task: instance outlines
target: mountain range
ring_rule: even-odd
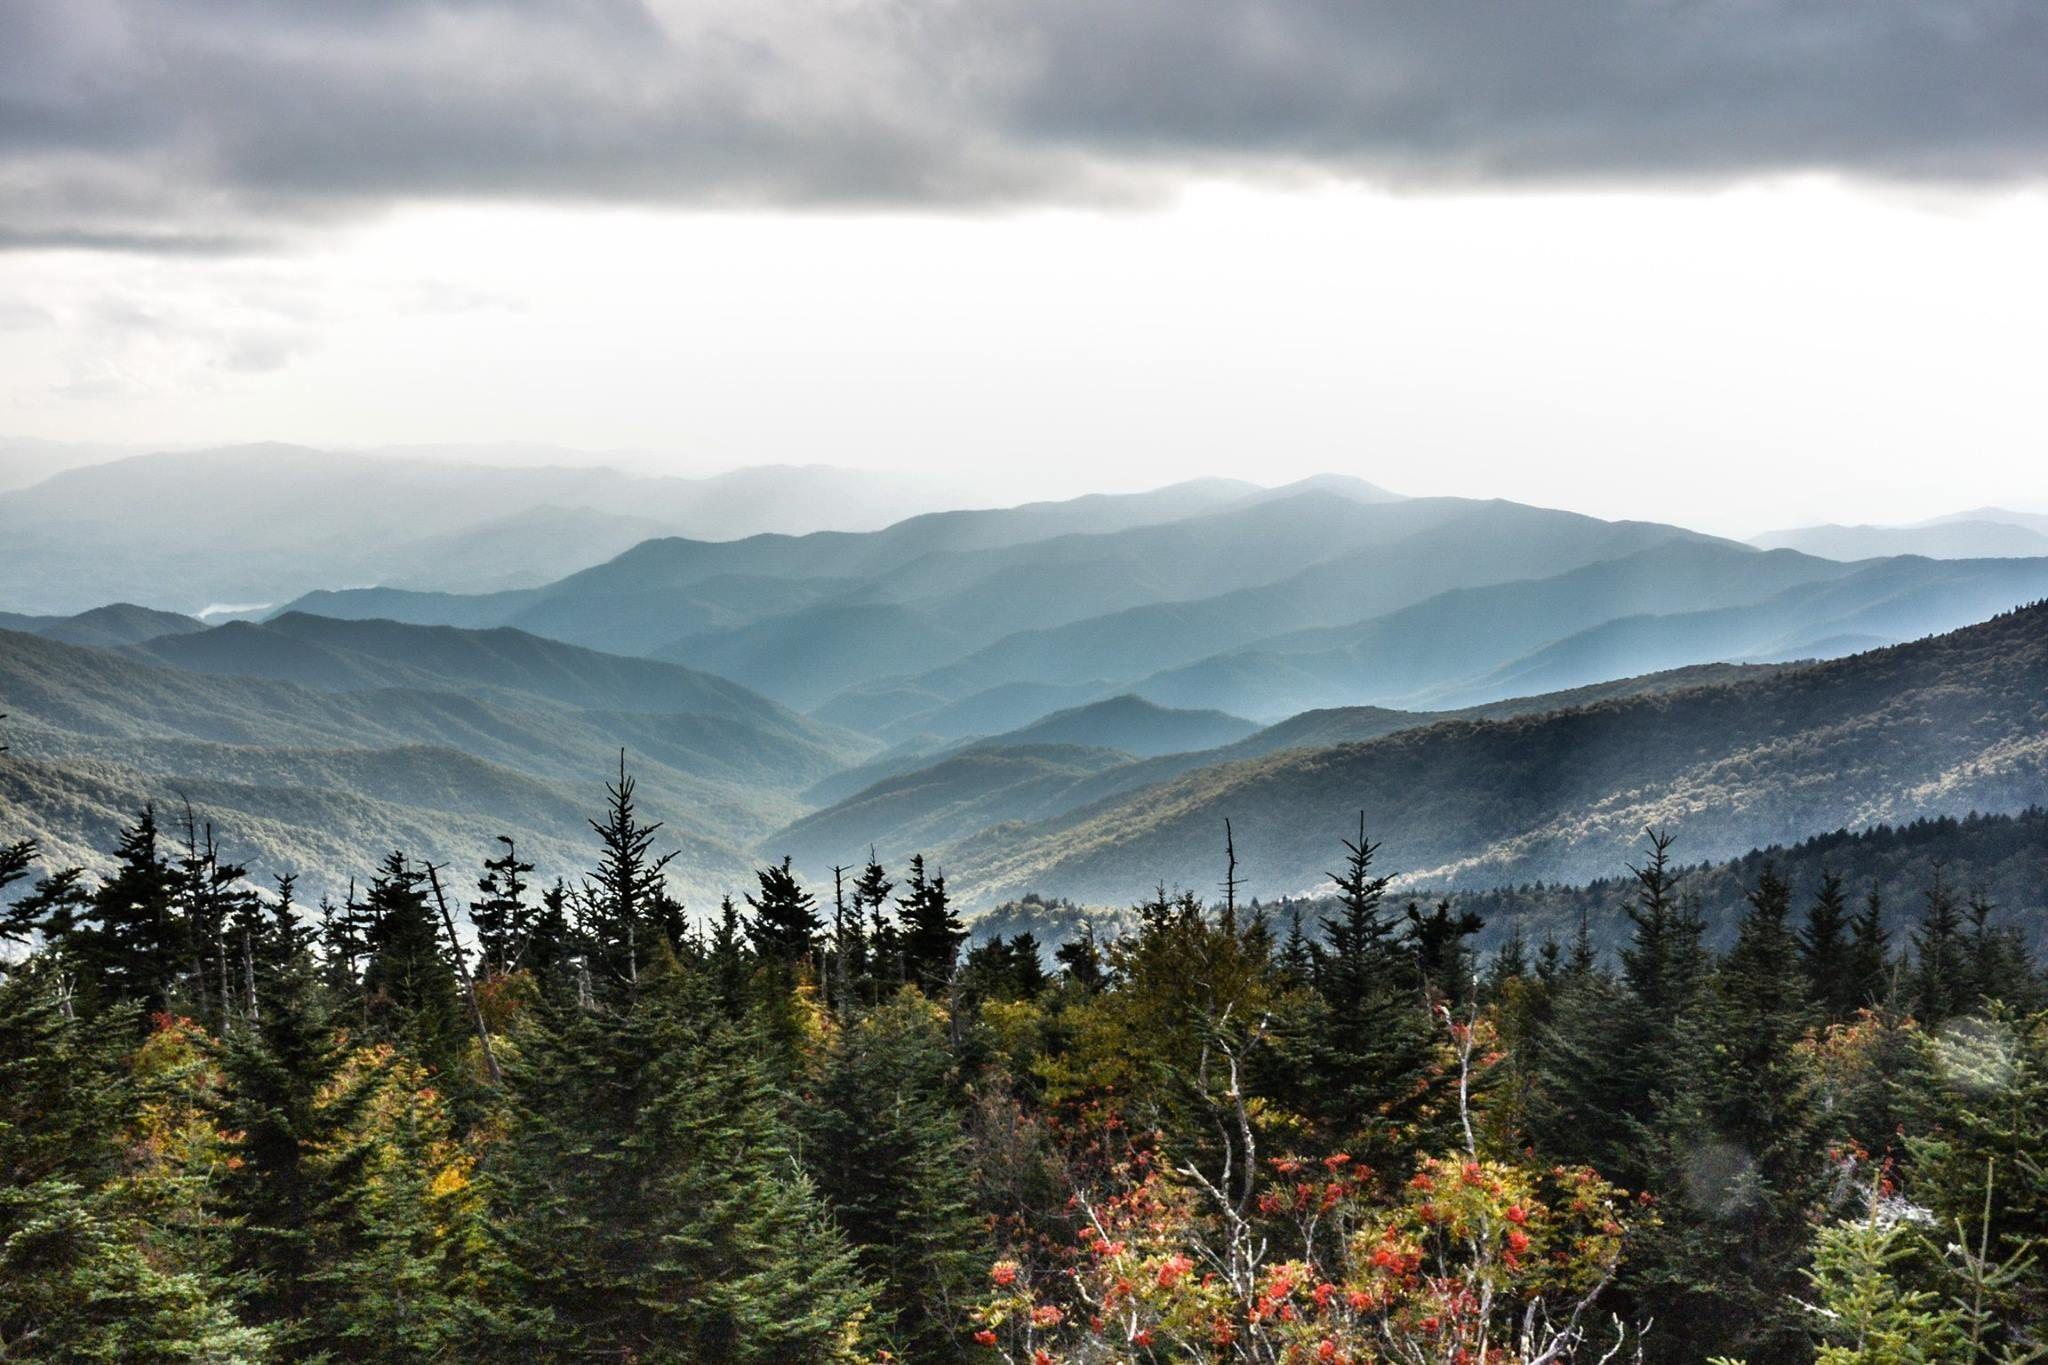
[[[752,502],[794,499],[761,517],[814,525],[844,471],[770,470],[722,480],[649,480],[593,469],[452,467],[407,456],[388,480],[327,454],[264,446],[85,466],[0,498],[0,524],[35,532],[1,570],[0,675],[9,814],[58,856],[86,858],[140,800],[183,801],[241,833],[261,869],[345,880],[398,840],[424,856],[467,863],[499,833],[519,833],[545,873],[571,874],[588,860],[585,824],[624,748],[649,810],[680,848],[678,887],[699,904],[785,853],[813,877],[867,855],[933,854],[973,905],[1024,892],[1123,901],[1212,858],[1223,818],[1234,821],[1250,890],[1295,895],[1319,879],[1347,812],[1373,810],[1401,867],[1448,886],[1605,873],[1648,819],[1697,825],[1705,857],[1835,826],[2044,800],[2028,700],[1992,677],[2035,678],[2040,612],[2000,615],[2048,596],[2048,555],[1838,557],[1490,499],[1401,497],[1356,478],[1328,476],[1272,489],[1225,479],[1013,507],[922,512],[870,529],[747,532]],[[140,591],[70,614],[38,604],[130,576],[154,555],[157,568],[213,564],[179,602],[225,593],[289,603],[210,626]],[[56,594],[14,587],[83,564],[147,508],[178,536],[141,532]],[[1985,509],[1921,528],[1968,540],[1982,524],[2034,535],[2024,516]],[[841,519],[868,517],[887,484],[845,497]],[[666,533],[695,517],[715,519],[720,537]],[[52,558],[67,516],[79,540]]]
[[[0,605],[31,613],[69,613],[118,599],[193,614],[267,608],[311,590],[366,583],[470,592],[547,583],[657,536],[737,537],[768,531],[881,528],[912,512],[953,505],[947,481],[819,466],[763,466],[700,478],[649,476],[593,465],[498,465],[456,462],[417,453],[354,453],[273,443],[131,456],[81,464],[79,451],[30,443],[8,443],[0,455],[22,478],[0,478],[0,535],[10,550],[0,562]]]

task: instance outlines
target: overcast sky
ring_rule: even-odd
[[[992,496],[1051,494],[1219,473],[1270,482],[1335,468],[1405,491],[1493,495],[1743,532],[1809,520],[1906,520],[1988,502],[2048,509],[2048,265],[2048,4],[2014,0],[686,0],[7,0],[0,4],[0,434],[160,446],[277,438],[319,444],[547,442],[700,471],[768,460],[977,471]]]

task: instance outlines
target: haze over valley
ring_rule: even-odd
[[[2039,611],[2009,614],[2048,597],[2048,555],[2027,554],[2042,517],[1986,508],[1912,528],[1823,528],[1736,541],[1663,522],[1618,521],[1484,497],[1408,497],[1349,474],[1268,487],[1222,478],[1013,506],[917,511],[935,485],[794,465],[695,480],[250,446],[88,463],[0,496],[0,524],[42,530],[11,541],[0,626],[0,709],[8,712],[7,804],[51,863],[93,863],[140,802],[192,809],[220,827],[258,877],[293,870],[334,894],[384,845],[455,864],[509,830],[545,878],[577,872],[591,798],[624,755],[680,852],[667,875],[701,912],[783,855],[814,882],[868,857],[928,856],[964,907],[986,909],[1029,892],[1114,908],[1204,865],[1231,819],[1247,895],[1314,895],[1337,820],[1364,807],[1394,864],[1420,884],[1465,887],[1604,876],[1650,823],[1684,829],[1695,857],[1926,816],[2018,811],[2044,799]],[[1879,718],[1909,706],[1923,716],[1906,751]]]

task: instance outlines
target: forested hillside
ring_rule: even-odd
[[[1297,894],[1321,878],[1328,809],[1365,807],[1379,813],[1377,831],[1404,866],[1443,886],[1588,877],[1614,862],[1645,825],[1683,822],[1696,855],[1717,858],[1814,830],[1977,810],[2013,811],[2042,801],[2048,777],[2048,605],[2036,605],[1954,633],[1741,683],[1616,700],[1502,721],[1462,721],[1400,731],[1369,742],[1290,752],[1192,772],[1034,825],[996,827],[951,847],[944,863],[961,884],[984,896],[1033,890],[1088,900],[1128,901],[1169,871],[1204,860],[1226,818],[1235,819],[1246,887],[1264,895]]]
[[[2006,917],[1930,874],[1904,925],[1859,905],[1841,880],[1788,884],[1775,855],[1731,869],[1680,869],[1661,833],[1635,848],[1633,873],[1582,894],[1624,910],[1612,948],[1510,931],[1483,957],[1470,904],[1404,909],[1362,825],[1324,851],[1336,871],[1316,912],[1277,919],[1241,899],[1220,846],[1175,879],[1225,883],[1215,901],[1161,892],[1051,954],[1016,928],[971,948],[944,881],[923,861],[856,869],[827,891],[770,864],[705,918],[663,884],[672,846],[623,772],[591,824],[581,879],[538,884],[512,836],[438,867],[393,850],[350,897],[303,904],[290,877],[259,893],[232,861],[239,833],[143,808],[107,848],[109,872],[30,875],[32,843],[0,850],[0,1351],[23,1360],[882,1362],[1640,1361],[1651,1364],[2026,1360],[2048,1326],[2037,1259],[2048,1236],[2048,989]],[[1782,866],[1874,868],[1906,844],[2040,855],[2040,815],[1829,840],[1786,854]],[[1709,933],[1692,882],[1739,875],[1743,904],[1728,933]]]
[[[0,771],[9,826],[38,838],[51,857],[92,863],[139,801],[192,802],[242,829],[246,855],[262,876],[305,867],[309,890],[337,890],[372,870],[363,849],[394,841],[440,860],[510,827],[527,832],[530,856],[553,871],[569,870],[603,756],[628,749],[686,851],[673,870],[681,886],[709,892],[747,869],[752,842],[801,813],[797,792],[869,751],[859,738],[809,721],[734,684],[667,664],[604,655],[509,631],[475,632],[287,617],[263,626],[241,624],[167,637],[124,651],[72,647],[27,634],[0,632],[0,706],[15,761]]]

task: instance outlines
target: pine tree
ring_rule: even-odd
[[[1278,959],[1282,974],[1291,985],[1304,988],[1313,982],[1315,974],[1315,957],[1314,946],[1303,929],[1301,909],[1290,907],[1288,929]]]
[[[77,950],[72,937],[80,920],[90,912],[94,895],[85,882],[84,868],[67,867],[38,878],[28,894],[17,899],[0,914],[0,938],[26,944],[39,934],[50,946],[50,951],[70,955]]]
[[[781,863],[758,871],[759,895],[747,895],[746,900],[753,913],[746,930],[755,954],[764,961],[788,967],[808,960],[824,923],[815,910],[815,898],[801,886],[791,870],[791,860],[785,856]]]
[[[1424,990],[1439,998],[1453,1001],[1469,999],[1475,987],[1472,953],[1465,940],[1484,928],[1484,920],[1471,910],[1453,917],[1448,898],[1438,901],[1427,917],[1412,903],[1405,909],[1408,923],[1407,946],[1414,960],[1414,971]]]
[[[506,974],[523,966],[529,942],[533,934],[536,910],[526,903],[527,875],[534,871],[534,865],[519,859],[514,839],[501,835],[497,840],[505,847],[501,855],[485,861],[477,886],[479,898],[470,902],[469,912],[482,956],[484,974]]]
[[[1104,968],[1102,951],[1092,925],[1084,925],[1081,933],[1058,947],[1053,956],[1059,965],[1064,979],[1089,994],[1102,990],[1109,982]]]
[[[1484,994],[1490,1000],[1498,1001],[1505,993],[1510,983],[1528,978],[1531,971],[1524,934],[1519,920],[1511,920],[1488,965]]]
[[[1362,812],[1356,841],[1344,840],[1347,858],[1343,871],[1331,874],[1338,887],[1339,913],[1322,919],[1323,941],[1316,959],[1315,979],[1322,1017],[1310,1025],[1301,1070],[1306,1080],[1305,1098],[1334,1143],[1381,1166],[1407,1154],[1386,1147],[1395,1132],[1413,1119],[1422,1104],[1434,1030],[1393,936],[1395,926],[1382,915],[1382,900],[1391,879],[1372,870],[1377,845],[1367,840]]]
[[[489,1264],[481,1198],[470,1179],[470,1159],[454,1141],[447,1105],[418,1064],[391,1054],[360,1053],[346,1065],[340,1088],[351,1114],[327,1145],[325,1177],[335,1189],[317,1218],[320,1265],[306,1278],[316,1293],[309,1311],[292,1323],[292,1337],[306,1349],[324,1348],[347,1360],[396,1364],[424,1360],[463,1358],[472,1335],[487,1326],[483,1305],[499,1288],[484,1271]]]
[[[1850,968],[1854,947],[1849,938],[1850,922],[1840,876],[1824,871],[1799,939],[1801,961],[1808,985],[1808,996],[1828,1022],[1844,1019],[1865,1002],[1858,997],[1858,985]]]
[[[1796,936],[1790,926],[1790,888],[1767,866],[1754,887],[1733,948],[1718,972],[1708,1007],[1688,1038],[1677,1090],[1657,1117],[1659,1187],[1683,1196],[1665,1205],[1663,1223],[1648,1236],[1634,1276],[1636,1286],[1693,1360],[1726,1353],[1757,1365],[1785,1365],[1805,1359],[1806,1327],[1794,1308],[1811,1207],[1820,1192],[1814,1137],[1819,1114],[1812,1068],[1798,1046],[1811,1020]]]
[[[221,858],[213,826],[200,823],[188,803],[184,811],[184,852],[176,861],[172,917],[182,928],[181,937],[191,964],[181,1002],[197,1017],[224,1031],[233,1016],[235,1002],[246,994],[246,985],[232,964],[229,943],[231,929],[253,925],[260,920],[260,900],[246,882],[246,869]]]
[[[898,927],[885,912],[895,884],[889,879],[871,847],[869,859],[853,888],[852,909],[857,919],[864,909],[868,916],[867,943],[868,970],[867,983],[869,999],[876,1004],[905,981]]]
[[[399,851],[388,855],[366,897],[368,961],[362,978],[371,1024],[383,1037],[402,1044],[411,1055],[442,1075],[444,1085],[455,1082],[469,1034],[438,916],[427,900],[426,876]]]
[[[259,1322],[289,1325],[310,1308],[315,1213],[332,1195],[315,1168],[314,1153],[332,1140],[336,1128],[355,1120],[347,1105],[322,1096],[338,1075],[345,1053],[333,1034],[314,963],[303,942],[258,979],[258,1006],[247,1026],[230,1031],[219,1046],[223,1077],[221,1127],[240,1134],[235,1158],[221,1178],[221,1195],[232,1226],[233,1267],[255,1281],[249,1304]]]
[[[951,907],[943,874],[927,875],[922,854],[911,858],[907,894],[897,899],[901,923],[900,950],[908,977],[932,999],[943,998],[957,963],[959,947],[968,934]]]
[[[1912,937],[1916,955],[1909,986],[1914,1013],[1924,1025],[1934,1026],[1966,1010],[1969,970],[1959,908],[1938,866],[1925,893],[1926,903],[1922,926]]]
[[[738,1031],[710,981],[665,954],[649,964],[636,1003],[615,1012],[545,1006],[530,1023],[508,1072],[514,1119],[485,1176],[518,1301],[534,1323],[535,1339],[556,1356],[602,1355],[698,1362],[837,1361],[856,1349],[869,1295],[813,1187],[796,1167],[761,1060],[761,1042]]]
[[[1992,924],[1996,908],[1981,892],[1972,894],[1967,907],[1966,966],[1964,995],[1969,1008],[1976,1009],[1990,1002],[2001,1002],[2023,1011],[2033,1006],[2039,996],[2024,941],[2016,929]]]
[[[116,868],[93,895],[92,902],[65,940],[66,953],[82,972],[82,990],[89,1000],[104,1003],[127,999],[141,1003],[147,1012],[168,1009],[180,976],[192,968],[191,944],[176,910],[177,873],[162,851],[154,807],[144,806],[134,823],[122,829],[115,852]]]
[[[799,1116],[806,1165],[857,1254],[864,1274],[880,1288],[876,1321],[903,1359],[932,1360],[956,1357],[968,1327],[965,1309],[992,1250],[975,1204],[963,1126],[965,1119],[953,1080],[944,1017],[930,1004],[906,992],[839,1034],[822,1060]]]
[[[588,822],[602,843],[598,869],[585,879],[577,898],[589,957],[585,965],[601,995],[633,989],[641,967],[665,942],[671,947],[680,940],[683,923],[682,908],[667,895],[665,869],[676,853],[652,854],[652,843],[662,824],[641,825],[635,806],[636,783],[626,771],[625,754],[621,749],[618,780],[608,784],[605,820]]]
[[[1857,1008],[1881,1005],[1890,999],[1892,979],[1892,966],[1889,949],[1890,935],[1883,922],[1882,897],[1874,884],[1866,897],[1864,908],[1852,921],[1845,973],[1847,980],[1845,995]]]

